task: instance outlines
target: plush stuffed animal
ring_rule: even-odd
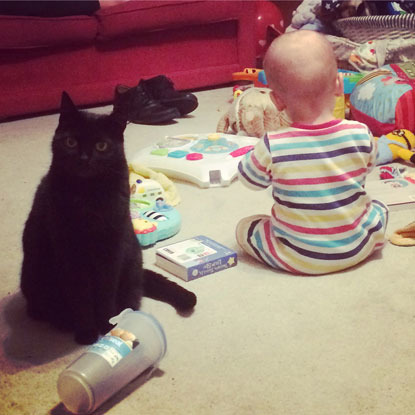
[[[415,165],[415,153],[411,150],[415,148],[415,135],[411,131],[404,129],[397,129],[388,134],[380,136],[378,139],[378,150],[377,165],[391,162],[397,159],[401,159],[405,161],[409,161]]]
[[[269,88],[263,88],[251,87],[246,90],[234,100],[230,108],[221,118],[218,123],[216,131],[223,133],[232,133],[257,137],[260,138],[267,132],[276,130],[280,127],[289,125],[289,119],[285,112],[278,111],[271,99]]]
[[[288,26],[286,31],[288,32],[300,29],[303,29],[319,31],[323,31],[323,25],[317,16],[317,12],[321,6],[321,0],[303,0],[301,3],[293,13],[292,18],[291,24]]]
[[[392,244],[400,246],[411,246],[415,245],[415,222],[412,222],[402,228],[398,229],[391,235],[390,234],[389,240]]]

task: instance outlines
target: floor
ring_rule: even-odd
[[[234,236],[235,224],[244,216],[268,212],[271,203],[268,192],[251,192],[235,182],[228,187],[202,189],[190,183],[176,182],[182,201],[177,207],[183,218],[182,229],[168,242],[175,242],[202,233],[238,251],[240,261],[236,267],[189,282],[169,276],[198,295],[198,303],[194,313],[187,317],[180,316],[169,305],[145,298],[141,309],[155,316],[166,332],[168,352],[150,377],[140,376],[97,410],[97,414],[218,415],[309,415],[411,415],[415,406],[415,290],[413,266],[415,247],[405,248],[387,244],[383,251],[359,266],[333,275],[311,278],[296,277],[273,271],[250,259],[238,250]],[[70,335],[56,331],[47,325],[26,318],[23,299],[19,293],[19,276],[21,261],[21,234],[37,184],[50,164],[50,141],[57,123],[57,115],[53,114],[0,124],[0,372],[0,414],[5,415],[68,414],[58,397],[56,386],[58,375],[86,349],[75,344]],[[126,152],[129,159],[139,150],[167,135],[214,132],[218,121],[232,95],[230,87],[197,92],[199,107],[192,114],[169,125],[159,126],[129,125],[126,131]],[[414,205],[390,213],[389,232],[414,220]],[[154,269],[155,251],[155,247],[144,250],[145,265]],[[105,113],[109,106],[96,109]]]

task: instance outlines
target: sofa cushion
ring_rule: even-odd
[[[240,16],[241,12],[242,6],[240,1],[204,1],[198,0],[174,1],[131,1],[112,7],[100,9],[96,14],[98,21],[98,39],[103,41],[123,36],[137,34],[147,31],[161,30],[170,28],[204,24],[205,23],[217,21],[230,20],[234,17]]]
[[[95,18],[90,16],[77,16],[49,18],[44,17],[12,16],[0,15],[0,49],[21,49],[47,47],[58,45],[84,43],[95,39],[97,32],[97,23]]]

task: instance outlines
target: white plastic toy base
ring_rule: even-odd
[[[173,136],[167,136],[154,145],[146,148],[135,154],[133,160],[152,169],[163,173],[170,177],[192,182],[203,188],[229,186],[236,177],[238,164],[244,154],[250,151],[258,141],[256,137],[251,137],[218,133],[209,134],[193,134]]]

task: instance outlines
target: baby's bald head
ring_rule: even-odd
[[[334,90],[337,76],[337,62],[332,47],[325,37],[317,32],[305,30],[300,30],[282,35],[274,40],[267,52],[264,61],[264,68],[270,88],[284,100],[295,99],[312,99],[329,94],[334,94]]]

